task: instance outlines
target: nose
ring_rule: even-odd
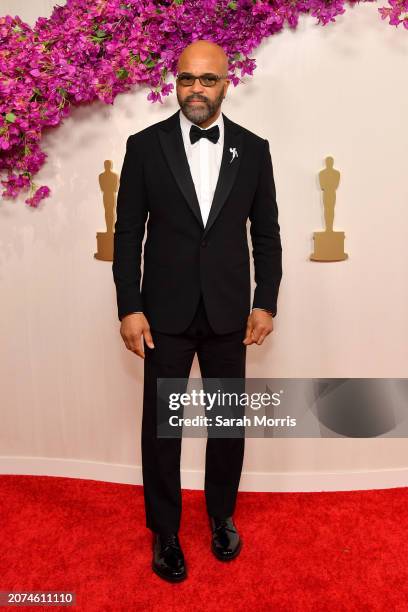
[[[200,79],[196,79],[194,83],[191,87],[191,94],[202,94],[204,90],[204,88],[201,84],[199,80]]]

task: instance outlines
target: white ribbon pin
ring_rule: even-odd
[[[234,159],[236,157],[238,157],[238,155],[237,151],[235,147],[234,148],[230,147],[229,151],[232,153],[232,157],[230,161],[230,164]]]

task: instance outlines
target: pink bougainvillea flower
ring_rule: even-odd
[[[166,82],[169,75],[175,75],[178,55],[187,44],[198,39],[209,39],[221,45],[229,57],[229,77],[234,86],[241,84],[243,75],[253,75],[257,64],[251,55],[264,39],[281,31],[283,27],[296,28],[301,14],[309,14],[317,19],[317,23],[324,26],[333,22],[345,11],[346,4],[355,4],[358,0],[67,0],[64,6],[56,5],[49,19],[40,17],[32,28],[18,17],[5,16],[0,18],[0,171],[7,175],[2,181],[4,198],[14,198],[24,190],[31,189],[31,195],[25,201],[30,207],[37,207],[41,200],[49,196],[51,190],[47,186],[36,187],[32,178],[45,162],[46,156],[40,145],[45,128],[59,125],[75,106],[99,100],[107,104],[113,104],[117,94],[127,91],[136,85],[149,87],[147,98],[151,103],[163,103],[162,98],[173,92],[174,84]],[[408,30],[408,0],[389,0],[389,6],[378,8],[381,18],[396,26],[401,23]]]

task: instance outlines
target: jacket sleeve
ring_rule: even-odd
[[[252,308],[262,308],[271,311],[274,317],[277,313],[277,301],[282,272],[282,249],[280,235],[280,227],[278,221],[278,209],[276,199],[276,192],[271,158],[268,140],[265,140],[263,153],[257,187],[249,216],[251,223],[250,230],[252,241],[252,250],[254,262],[255,289]]]
[[[126,151],[120,176],[120,181],[117,199],[116,217],[114,239],[114,249],[112,269],[116,290],[119,321],[127,314],[137,311],[143,311],[143,307],[140,289],[142,245],[145,231],[145,225],[148,213],[147,198],[143,173],[143,158],[141,148],[136,141],[135,134],[127,138]]]

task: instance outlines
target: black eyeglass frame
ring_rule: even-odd
[[[199,80],[202,86],[207,87],[211,87],[215,86],[217,82],[223,79],[228,77],[228,75],[217,75],[213,73],[207,73],[197,76],[187,72],[183,72],[176,75],[176,79],[182,87],[192,87],[195,83],[196,79],[200,79]],[[188,85],[183,85],[181,82],[181,77],[193,79],[192,83]],[[204,83],[202,79],[206,77],[210,77],[215,79],[214,83],[210,85]]]

